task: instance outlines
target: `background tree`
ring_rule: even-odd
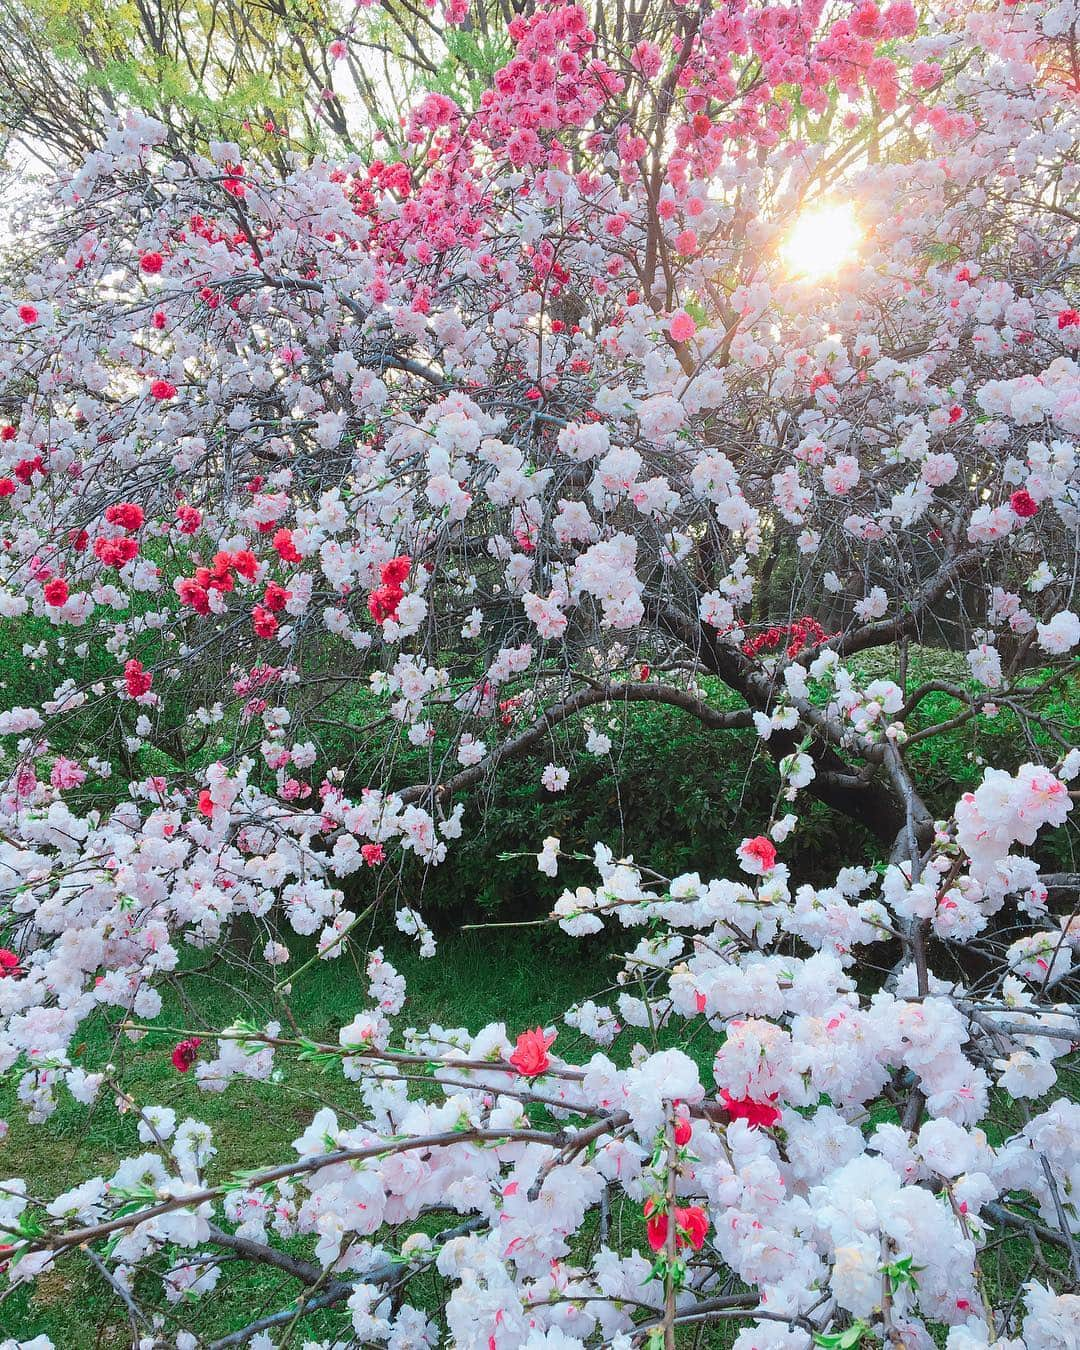
[[[304,0],[229,0],[225,3],[105,4],[93,6],[6,0],[0,7],[0,33],[9,57],[5,86],[0,96],[0,134],[22,154],[51,165],[77,163],[101,142],[109,119],[134,109],[162,118],[175,132],[178,145],[204,147],[212,139],[240,140],[273,155],[351,150],[368,144],[375,133],[395,138],[414,97],[431,87],[473,104],[508,51],[503,25],[512,14],[490,5],[435,10],[394,0],[381,6],[308,2]]]

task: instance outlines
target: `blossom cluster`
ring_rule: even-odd
[[[552,916],[566,932],[587,935],[612,922],[641,936],[624,958],[617,997],[570,1008],[561,1025],[510,1032],[505,1025],[393,1029],[408,1002],[405,982],[380,950],[368,960],[369,998],[333,1044],[245,1022],[177,1045],[172,1062],[207,1091],[224,1092],[237,1076],[266,1080],[290,1055],[317,1059],[355,1085],[350,1121],[323,1107],[281,1160],[234,1178],[208,1179],[217,1151],[209,1125],[165,1106],[117,1095],[116,1105],[136,1113],[143,1150],[34,1209],[21,1178],[4,1181],[0,1212],[14,1281],[35,1279],[82,1242],[99,1242],[112,1279],[124,1289],[155,1262],[169,1301],[208,1296],[222,1274],[215,1252],[241,1240],[251,1260],[287,1261],[281,1243],[310,1238],[312,1282],[330,1286],[360,1340],[400,1348],[444,1343],[423,1305],[389,1297],[389,1281],[431,1268],[443,1281],[449,1343],[509,1347],[628,1345],[644,1330],[719,1309],[742,1320],[738,1349],[806,1350],[832,1327],[850,1326],[930,1350],[935,1326],[946,1328],[948,1350],[1061,1350],[1077,1325],[1078,1298],[1034,1280],[1023,1290],[1022,1332],[1000,1337],[979,1261],[1008,1222],[1079,1234],[1080,1107],[1055,1093],[1057,1066],[1077,1042],[1075,1012],[1051,1001],[1063,972],[1023,960],[990,991],[902,959],[891,986],[867,996],[856,983],[860,958],[904,924],[914,888],[864,869],[844,868],[831,886],[794,886],[772,840],[759,835],[737,851],[744,880],[658,879],[596,845],[597,885],[565,892]],[[1005,865],[1010,847],[1055,821],[1065,779],[1025,769],[1005,784],[990,771],[976,798]],[[954,820],[942,823],[925,871],[932,912],[944,913],[986,864],[982,838],[969,855],[971,802],[960,802]],[[994,1143],[983,1127],[994,1088],[1031,1102],[1025,1124]],[[55,1074],[81,1102],[116,1091],[107,1074],[67,1068],[54,1056]],[[578,1240],[599,1212],[639,1217],[640,1237],[616,1245],[602,1216],[600,1247]],[[1069,967],[1080,945],[1077,923],[1043,917],[1040,931]],[[573,863],[552,838],[538,860],[545,871]],[[750,1293],[715,1304],[732,1272]],[[416,1222],[433,1209],[447,1224],[435,1237]],[[556,1126],[537,1126],[531,1106],[544,1105]],[[1075,779],[1080,753],[1060,768]],[[26,982],[9,976],[0,993]]]

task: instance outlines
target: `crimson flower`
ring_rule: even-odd
[[[701,1250],[709,1225],[708,1217],[701,1206],[675,1207],[675,1241],[677,1249],[690,1245],[696,1251]],[[668,1233],[668,1214],[657,1212],[653,1199],[646,1200],[643,1212],[646,1219],[646,1236],[653,1252],[660,1252],[666,1245]]]
[[[141,662],[136,659],[131,659],[126,664],[124,670],[124,679],[128,694],[133,698],[138,698],[150,691],[153,681],[153,675],[144,670]]]
[[[777,852],[773,843],[765,836],[759,835],[746,841],[739,850],[747,859],[754,859],[759,862],[765,871],[771,870],[776,862]]]
[[[171,1062],[178,1072],[185,1073],[189,1072],[196,1060],[198,1050],[201,1044],[201,1039],[197,1037],[192,1037],[179,1042],[173,1049],[171,1055]]]
[[[276,582],[269,582],[266,587],[263,600],[263,604],[267,610],[275,613],[283,610],[292,593]]]
[[[534,1029],[527,1030],[518,1035],[515,1052],[510,1057],[510,1063],[515,1066],[521,1075],[527,1077],[535,1077],[545,1073],[551,1063],[547,1051],[556,1038],[556,1033],[547,1033],[539,1026]]]
[[[108,523],[117,525],[126,530],[135,531],[141,528],[145,520],[145,514],[142,507],[136,503],[124,502],[111,505],[105,510],[105,518]]]
[[[252,612],[252,620],[254,631],[259,638],[272,638],[278,629],[278,621],[272,612],[263,605],[254,605]]]
[[[257,559],[252,551],[248,549],[244,549],[227,556],[228,562],[240,576],[249,581],[254,580],[258,565]]]
[[[61,578],[54,578],[44,586],[43,593],[46,604],[53,607],[62,607],[66,602],[69,595],[69,588],[67,582]]]
[[[757,1101],[749,1097],[734,1099],[727,1090],[722,1090],[720,1094],[730,1119],[745,1119],[751,1128],[770,1127],[781,1121],[781,1111],[771,1104],[776,1099],[774,1095],[766,1101]]]
[[[403,593],[400,587],[395,585],[383,585],[372,591],[368,601],[368,609],[373,619],[380,623],[388,619],[396,618],[398,607],[403,597]]]
[[[25,485],[29,485],[35,473],[44,476],[47,472],[41,454],[18,461],[14,467],[13,471],[16,478]]]
[[[408,576],[412,565],[412,559],[407,555],[400,555],[383,564],[380,571],[380,579],[386,587],[400,587]]]
[[[275,532],[271,543],[284,562],[298,563],[302,561],[301,556],[292,541],[292,532],[287,528],[283,527]]]
[[[138,554],[139,548],[137,540],[127,535],[113,539],[99,538],[95,540],[93,550],[97,558],[106,566],[120,568],[130,561]]]
[[[180,578],[173,584],[181,603],[190,607],[200,614],[208,614],[210,610],[208,589],[200,585],[193,578]]]
[[[709,1225],[707,1216],[703,1208],[697,1205],[676,1209],[677,1241],[680,1231],[685,1233],[690,1244],[694,1250],[701,1250]]]
[[[646,1219],[646,1236],[650,1247],[655,1253],[662,1250],[666,1242],[668,1226],[667,1214],[654,1212],[655,1208],[654,1203],[651,1198],[645,1202],[644,1211]]]
[[[1038,505],[1027,490],[1022,489],[1013,493],[1010,498],[1010,506],[1012,510],[1019,518],[1024,519],[1035,516],[1039,509]]]

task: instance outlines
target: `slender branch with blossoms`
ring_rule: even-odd
[[[1013,844],[1062,821],[1073,807],[1066,783],[1080,773],[1080,753],[1072,752],[1059,777],[1030,766],[1004,783],[992,772],[938,831],[917,883],[898,862],[881,874],[847,867],[832,886],[794,889],[768,837],[749,838],[738,852],[743,881],[653,880],[597,845],[598,886],[565,893],[552,919],[583,938],[612,922],[641,930],[611,1005],[589,1001],[568,1011],[564,1023],[600,1047],[576,1064],[553,1058],[557,1030],[522,1030],[514,1046],[505,1029],[409,1031],[395,1047],[390,1024],[405,1004],[405,982],[379,952],[369,961],[369,1003],[332,1045],[240,1023],[213,1038],[210,1031],[190,1042],[200,1082],[219,1092],[237,1075],[267,1080],[281,1055],[322,1063],[354,1084],[361,1117],[347,1127],[326,1107],[294,1143],[294,1159],[205,1182],[215,1152],[210,1127],[160,1106],[138,1107],[147,1152],[47,1203],[32,1201],[19,1180],[2,1185],[11,1277],[26,1280],[88,1246],[124,1289],[155,1254],[181,1249],[164,1276],[206,1295],[216,1282],[215,1248],[286,1271],[318,1292],[309,1310],[345,1305],[359,1340],[439,1342],[439,1328],[420,1308],[387,1297],[415,1268],[434,1266],[449,1292],[441,1317],[456,1342],[481,1329],[498,1344],[670,1343],[680,1323],[743,1317],[742,1343],[802,1344],[854,1331],[920,1340],[928,1323],[948,1326],[951,1346],[989,1345],[999,1329],[980,1263],[997,1230],[1014,1224],[1073,1260],[1080,1220],[1071,1201],[1077,1158],[1076,1105],[1061,1097],[1041,1105],[1080,1038],[1080,1007],[1052,1001],[1051,963],[1071,965],[1080,919],[1015,940],[992,977],[967,987],[906,962],[892,992],[859,993],[855,977],[867,948],[888,941],[926,892],[933,901],[926,928],[947,940],[961,899],[985,919],[1016,879],[1003,862]],[[573,1253],[603,1193],[619,1211],[639,1214],[645,1251],[601,1248],[585,1261]],[[1075,1298],[1033,1280],[1026,1288],[1023,1345],[1050,1345],[1075,1316]],[[993,1091],[1036,1105],[1024,1126],[994,1146],[981,1128]],[[303,1232],[314,1238],[314,1262],[298,1261],[278,1244]],[[447,1218],[439,1241],[414,1224],[432,1209]],[[529,1106],[541,1104],[566,1124],[532,1126]],[[549,839],[537,862],[557,872],[563,852]],[[646,1037],[625,1060],[615,1047],[640,1032]],[[734,1295],[733,1277],[754,1292]]]

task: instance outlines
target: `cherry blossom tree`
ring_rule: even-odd
[[[511,56],[472,111],[431,92],[409,114],[400,158],[270,161],[234,142],[178,152],[161,122],[129,115],[39,209],[32,264],[0,294],[0,613],[12,634],[37,621],[60,673],[48,700],[0,712],[7,753],[0,839],[0,1065],[34,1119],[46,1120],[62,1093],[136,1113],[142,1151],[57,1197],[0,1182],[10,1281],[32,1280],[82,1252],[123,1301],[140,1344],[197,1345],[184,1311],[216,1284],[226,1256],[282,1271],[305,1293],[214,1344],[274,1345],[313,1310],[343,1307],[359,1346],[675,1346],[678,1329],[734,1320],[738,1350],[858,1346],[1066,1349],[1080,1324],[1080,1116],[1055,1067],[1077,1042],[1075,875],[1039,871],[1037,835],[1067,827],[1080,759],[1046,702],[1077,678],[1080,380],[1077,293],[1077,14],[1073,3],[642,5],[617,32],[560,3],[510,19]],[[753,738],[777,791],[720,880],[661,876],[596,844],[597,885],[565,890],[550,920],[581,940],[615,924],[642,929],[613,992],[568,1009],[562,1027],[395,1030],[405,984],[379,950],[337,1043],[308,1036],[291,1010],[310,937],[318,960],[339,957],[377,906],[434,955],[423,911],[394,882],[403,857],[439,868],[510,760],[529,758],[547,792],[573,791],[567,746],[609,757],[605,716],[638,701],[678,708],[711,733]],[[356,1084],[353,1119],[322,1109],[288,1155],[242,1175],[216,1155],[211,1129],[74,1062],[79,1027],[104,1013],[129,1037],[174,1032],[173,1065],[212,1092],[298,1057]],[[227,952],[238,921],[254,927],[279,1017],[267,1024],[164,1026],[160,990],[198,949]],[[1015,718],[1023,753],[935,819],[912,750],[953,728],[997,715]],[[881,865],[841,867],[828,885],[793,880],[780,854],[812,798],[870,833]],[[327,760],[325,731],[361,682],[375,707],[349,767]],[[1023,1287],[991,1286],[987,1253],[1015,1230],[1036,1253]],[[912,680],[916,645],[954,653],[964,674]],[[394,776],[398,745],[428,750],[422,782]],[[1022,1121],[994,1142],[982,1125],[1006,1098]],[[578,849],[549,838],[537,858],[549,877]],[[141,1306],[148,1278],[174,1309],[170,1323]],[[438,1308],[414,1297],[419,1274],[435,1273]],[[633,1212],[639,1236],[615,1240],[611,1216]],[[114,769],[130,787],[118,801],[103,790]]]

